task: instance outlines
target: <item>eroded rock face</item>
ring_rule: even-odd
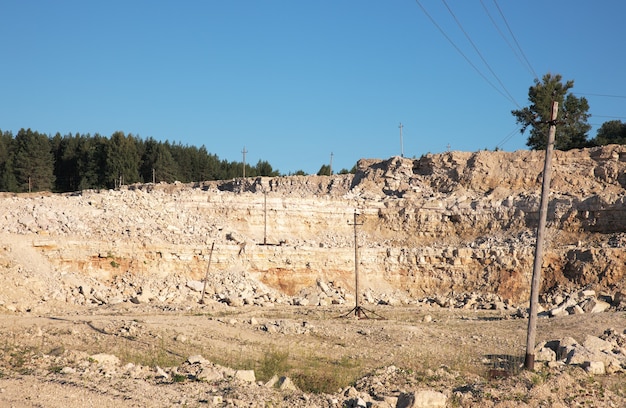
[[[203,280],[207,272],[213,276],[209,295],[229,297],[234,302],[263,302],[294,295],[323,281],[343,291],[354,291],[354,211],[358,211],[357,230],[360,290],[384,293],[402,292],[413,297],[466,292],[493,293],[516,302],[528,298],[538,213],[543,152],[521,151],[511,153],[482,151],[474,153],[450,152],[413,159],[395,157],[385,160],[359,160],[356,175],[298,176],[184,184],[134,185],[114,191],[85,191],[73,194],[3,195],[0,216],[1,255],[7,268],[39,276],[37,286],[48,279],[47,286],[34,290],[59,300],[79,299],[96,304],[134,299],[138,302],[172,301],[171,290],[182,290],[189,299],[199,296],[185,282]],[[626,146],[615,146],[555,153],[543,274],[545,290],[560,287],[583,287],[622,289],[626,270]],[[221,291],[216,276],[237,271],[268,286],[265,290],[242,284],[237,295]]]

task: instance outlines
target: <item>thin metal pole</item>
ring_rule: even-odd
[[[403,140],[403,136],[402,132],[403,126],[401,122],[400,122],[399,126],[400,130],[400,135],[401,153],[401,157],[404,157]]]
[[[211,247],[209,259],[205,276],[204,283],[201,296],[200,304],[204,304],[204,298],[209,272],[211,264],[212,255],[214,248],[214,246],[215,242],[213,242]]]
[[[267,191],[264,191],[264,240],[263,242],[265,246],[267,243]]]
[[[354,214],[354,236],[355,258],[355,313],[359,318],[361,312],[360,308],[359,285],[359,254],[358,250],[357,229],[357,213],[355,209]]]
[[[243,178],[247,177],[246,176],[246,153],[248,153],[244,145],[244,147],[241,153],[243,154]]]
[[[530,306],[525,361],[524,365],[526,369],[533,370],[535,356],[534,352],[536,333],[538,305],[538,301],[541,279],[541,270],[543,259],[543,248],[549,198],[551,175],[551,162],[556,130],[556,121],[558,110],[558,102],[553,100],[548,140],[545,155],[541,198],[540,202],[539,223],[536,235],[536,244],[532,279],[531,283]]]

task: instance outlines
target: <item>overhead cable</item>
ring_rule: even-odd
[[[496,145],[496,148],[500,149],[514,136],[519,133],[520,129],[518,126],[516,129],[515,129],[506,136],[501,142]]]
[[[452,40],[439,25],[431,16],[421,4],[419,0],[416,0],[416,2],[423,12],[441,33],[455,49],[466,61],[491,87],[499,93],[505,98],[510,100],[510,98],[505,94],[488,79],[471,61],[462,51]],[[514,103],[516,102],[513,100],[511,101]]]
[[[500,36],[505,42],[509,48],[513,53],[516,57],[522,66],[529,71],[529,73],[535,77],[534,73],[529,67],[522,59],[518,51],[513,46],[509,41],[500,28],[486,6],[483,0],[480,0],[482,6],[485,12],[492,23],[496,29]]]
[[[587,96],[594,96],[605,97],[618,98],[622,98],[626,99],[626,96],[622,95],[601,94],[597,93],[588,93],[576,92],[572,92],[573,94]]]
[[[532,72],[534,76],[535,79],[538,80],[538,77],[535,71],[530,63],[527,58],[509,25],[503,13],[496,0],[493,0],[494,3],[510,34],[518,48],[526,63]]]
[[[446,0],[442,0],[442,1],[457,24],[463,33],[483,62],[488,69],[494,77],[498,82],[511,101],[519,108],[520,106],[509,92],[502,82],[491,67],[484,57],[474,42],[466,31],[463,27],[460,22],[447,3]]]

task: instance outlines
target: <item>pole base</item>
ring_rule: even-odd
[[[528,370],[534,370],[535,355],[533,354],[526,354],[525,357],[524,368]]]

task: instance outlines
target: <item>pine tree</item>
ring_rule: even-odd
[[[55,181],[54,170],[54,158],[52,152],[49,138],[45,135],[34,132],[29,129],[25,130],[21,129],[16,136],[15,141],[14,170],[17,183],[17,190],[21,192],[28,191],[53,191]]]

